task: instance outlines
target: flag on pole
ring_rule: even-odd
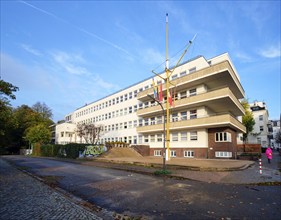
[[[162,83],[161,81],[160,86],[159,91],[160,89],[159,94],[159,100],[160,102],[163,101],[163,94],[162,87]]]
[[[158,99],[157,89],[155,85],[154,79],[152,79],[152,83],[154,96],[155,99]]]
[[[168,90],[168,101],[171,107],[173,104],[173,98],[172,94],[172,90],[171,88],[169,92]]]

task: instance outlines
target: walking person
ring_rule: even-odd
[[[272,158],[272,150],[269,146],[266,150],[266,154],[268,161],[268,163],[270,163]]]

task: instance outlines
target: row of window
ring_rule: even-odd
[[[184,151],[184,157],[190,158],[194,158],[194,151],[186,150],[188,151]],[[154,150],[154,156],[162,156],[162,151],[160,150]],[[175,150],[171,150],[170,152],[170,156],[172,157],[176,157],[177,155],[176,156],[176,152]]]
[[[197,110],[195,109],[193,110],[180,112],[176,113],[172,113],[170,117],[171,117],[170,120],[172,122],[181,121],[189,119],[196,119],[197,117]],[[159,116],[155,117],[147,118],[143,119],[139,119],[139,125],[140,127],[144,125],[145,126],[158,124],[162,124],[163,118],[163,116]]]
[[[153,87],[152,83],[151,85],[148,85],[143,88],[138,89],[120,96],[104,102],[100,104],[95,105],[91,107],[87,108],[76,113],[76,118],[79,117],[95,112],[95,111],[103,109],[116,104],[121,103],[123,102],[137,97],[138,92],[143,92],[141,91],[151,88],[149,87]],[[176,74],[172,75],[171,78],[172,80],[186,75],[187,74],[186,71],[184,71],[179,74],[179,77],[178,74]],[[176,93],[176,99],[178,98],[178,94],[180,98],[185,98],[187,97],[187,93],[188,91],[182,91],[184,92]],[[190,96],[196,95],[196,88],[194,89],[189,90],[189,97]],[[189,69],[189,73],[195,72],[196,71],[196,67],[192,67],[194,68]],[[164,82],[161,81],[163,80],[160,80],[156,82],[158,85]]]
[[[183,141],[187,141],[188,139],[188,133],[189,135],[189,140],[194,141],[198,139],[197,131],[191,131],[189,132],[171,133],[171,140],[172,142]],[[163,140],[163,134],[157,134],[153,135],[144,135],[143,138],[144,143],[153,142],[162,142]]]

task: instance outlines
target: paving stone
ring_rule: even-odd
[[[67,219],[71,220],[84,219],[102,219],[89,210],[76,204],[66,197],[50,187],[28,175],[18,170],[0,158],[0,220],[13,220],[38,219],[42,220],[47,219]]]

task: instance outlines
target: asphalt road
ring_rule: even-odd
[[[188,180],[180,180],[144,175],[113,169],[82,165],[63,161],[50,160],[45,158],[33,158],[17,156],[12,156],[4,159],[11,161],[16,165],[36,175],[44,178],[52,176],[56,180],[56,184],[61,188],[68,191],[73,194],[107,210],[128,215],[134,217],[149,219],[279,219],[281,214],[281,186],[266,186],[225,184],[205,183]]]

